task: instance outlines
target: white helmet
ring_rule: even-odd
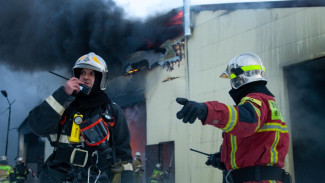
[[[162,163],[157,163],[156,166],[156,168],[160,170],[162,165],[160,164]]]
[[[136,152],[135,155],[136,156],[141,156],[140,152]]]
[[[20,164],[25,162],[24,161],[23,157],[18,157],[16,160],[16,164]]]
[[[265,68],[259,56],[253,53],[243,53],[231,59],[226,69],[222,74],[220,77],[223,78],[230,78],[231,80],[231,86],[235,89],[237,89],[242,86],[249,83],[257,81],[267,81],[264,77],[265,73]]]
[[[0,160],[3,161],[7,161],[8,160],[6,156],[1,156]]]
[[[102,73],[102,78],[100,82],[100,89],[105,91],[108,80],[108,71],[106,63],[101,57],[92,52],[90,52],[90,53],[83,56],[78,59],[75,64],[73,68],[73,73],[75,77],[79,77],[76,74],[76,69],[83,69],[81,68],[91,69],[98,72]]]

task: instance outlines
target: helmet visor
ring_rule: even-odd
[[[219,77],[221,78],[230,79],[229,75],[227,71],[224,71]]]

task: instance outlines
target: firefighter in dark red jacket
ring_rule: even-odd
[[[177,98],[176,101],[180,104],[185,106],[177,113],[177,118],[182,120],[186,123],[193,123],[197,118],[201,120],[203,125],[211,125],[223,130],[223,141],[220,154],[219,152],[209,158],[206,164],[211,165],[220,169],[226,168],[226,173],[224,178],[226,182],[241,183],[251,183],[255,182],[268,183],[282,182],[286,183],[291,181],[291,177],[283,169],[285,158],[288,152],[289,142],[289,136],[287,126],[282,117],[280,111],[272,93],[266,88],[266,81],[264,77],[265,69],[261,60],[255,53],[243,53],[233,58],[230,62],[226,70],[220,77],[226,78],[230,78],[232,88],[229,93],[237,105],[229,105],[216,101],[201,103],[190,101],[184,98]]]
[[[106,89],[108,74],[107,66],[104,60],[99,56],[92,52],[79,58],[76,62],[73,68],[73,72],[74,76],[66,82],[64,88],[63,86],[58,89],[38,106],[31,111],[28,117],[28,124],[36,135],[47,137],[54,148],[53,152],[44,165],[39,177],[40,183],[62,183],[67,181],[80,183],[91,182],[109,182],[113,179],[117,182],[132,182],[133,176],[132,161],[129,131],[123,111],[119,106],[111,101],[104,91]]]

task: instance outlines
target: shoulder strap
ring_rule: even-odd
[[[106,119],[105,120],[109,125],[109,130],[111,134],[110,143],[111,143],[112,151],[112,156],[113,164],[117,163],[116,154],[115,142],[114,137],[114,131],[113,129],[115,125],[117,117],[117,112],[114,108],[113,105],[115,105],[111,102],[107,102],[103,107],[104,107],[102,116]]]
[[[261,107],[262,105],[262,101],[259,100],[251,97],[243,97],[238,105],[244,104],[246,101],[249,101],[254,103]]]

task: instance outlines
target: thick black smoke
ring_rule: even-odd
[[[154,18],[145,22],[138,20],[127,20],[123,18],[124,14],[123,10],[119,7],[111,0],[57,0],[53,1],[39,0],[10,0],[10,1],[0,1],[0,62],[4,63],[9,65],[11,69],[32,71],[39,70],[47,70],[62,67],[71,67],[79,57],[91,51],[96,53],[105,59],[109,66],[120,66],[130,53],[140,49],[146,49],[153,46],[159,46],[164,40],[172,38],[181,33],[181,26],[165,26],[166,22],[177,12],[171,12],[167,15]]]

